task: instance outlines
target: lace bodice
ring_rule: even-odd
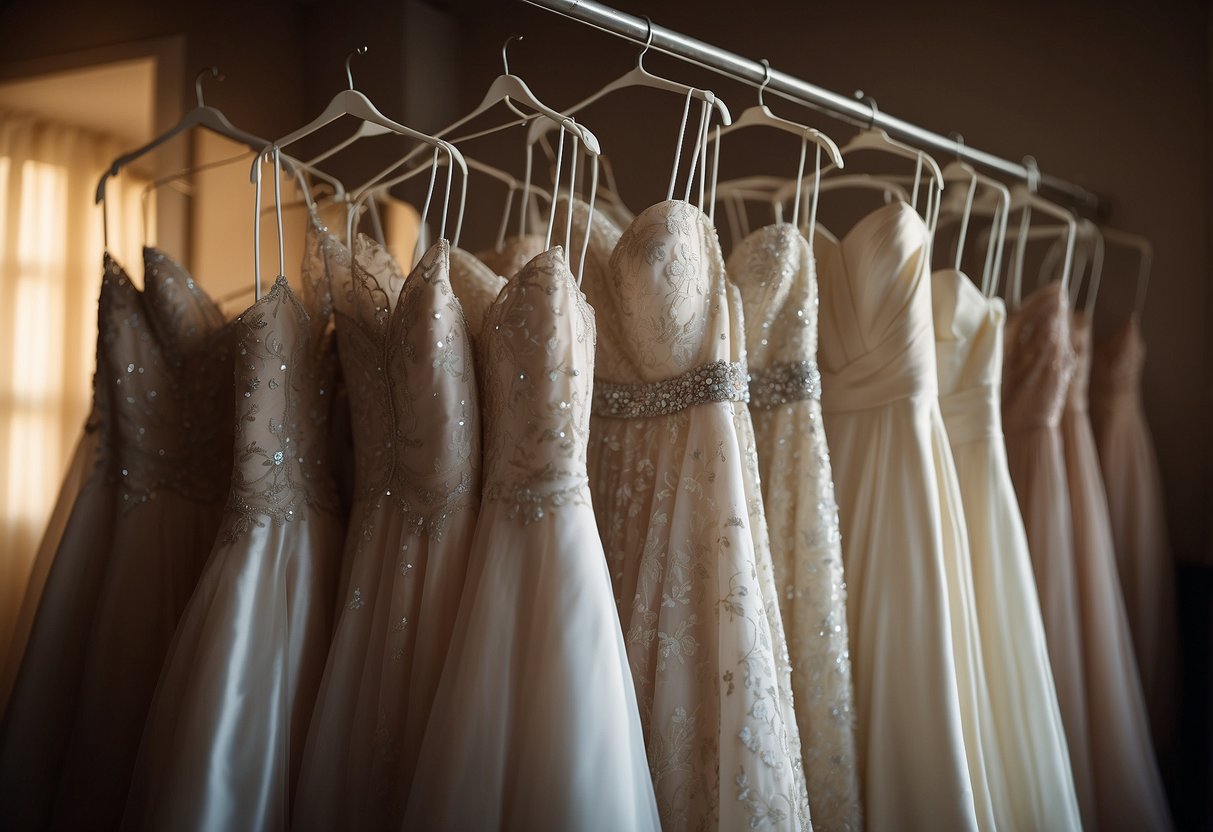
[[[106,254],[98,311],[98,352],[93,427],[103,432],[98,464],[107,467],[107,476],[118,484],[126,510],[154,498],[162,488],[199,501],[218,502],[226,495],[231,469],[231,421],[225,412],[231,401],[231,345],[221,312],[179,264],[154,248],[144,248],[145,290],[136,290],[124,268]]]
[[[1000,298],[986,298],[964,274],[951,268],[935,272],[932,279],[932,297],[936,342],[936,358],[941,408],[953,447],[986,436],[1001,436],[1000,395],[1005,307]]]
[[[352,253],[330,235],[321,232],[333,292],[337,337],[354,423],[361,428],[354,433],[356,499],[389,498],[416,524],[436,531],[453,505],[473,492],[480,459],[478,405],[469,329],[449,281],[452,258],[448,242],[440,241],[429,249],[406,279],[386,248],[363,234],[356,237]]]
[[[1052,283],[1041,288],[1024,301],[1020,308],[1009,315],[1005,330],[1002,400],[1002,411],[1005,431],[1025,430],[1058,424],[1075,366],[1075,357],[1070,338],[1070,323],[1067,299],[1060,283]]]
[[[450,249],[450,284],[461,306],[470,336],[474,344],[478,345],[483,332],[484,320],[488,310],[506,283],[506,279],[476,257],[458,248]],[[508,274],[515,274],[517,268]]]
[[[937,388],[933,326],[927,257],[931,237],[923,221],[907,203],[893,202],[865,216],[839,241],[819,227],[814,236],[820,288],[820,359],[824,408],[828,413],[871,409],[915,395],[935,395]]]
[[[236,456],[228,502],[228,527],[224,536],[229,541],[256,526],[262,526],[267,515],[273,523],[292,522],[305,504],[331,510],[338,505],[330,474],[328,427],[336,364],[327,331],[331,302],[319,228],[309,228],[301,277],[303,285],[302,297],[297,295],[280,275],[267,293],[235,320]]]
[[[607,218],[595,214],[583,283],[587,298],[599,316],[598,379],[609,383],[624,384],[652,383],[674,378],[717,362],[744,363],[744,349],[739,298],[730,296],[715,230],[704,213],[686,202],[670,200],[643,210],[623,233]],[[575,200],[572,240],[582,240],[589,209]],[[564,208],[557,206],[557,227],[563,223]]]
[[[540,520],[552,509],[569,502],[589,503],[586,469],[586,451],[595,360],[595,317],[564,262],[562,250],[557,246],[532,260],[506,284],[487,314],[481,354],[485,434],[485,498],[512,503],[514,514],[527,522]]]

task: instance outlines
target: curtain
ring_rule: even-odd
[[[11,667],[24,646],[31,616],[21,611],[27,593],[37,598],[47,563],[34,570],[33,558],[48,524],[61,484],[66,491],[79,488],[84,471],[66,471],[91,403],[91,379],[95,364],[96,305],[102,272],[103,239],[100,207],[93,204],[98,177],[122,150],[116,141],[90,132],[0,111],[0,667]],[[139,277],[144,224],[140,195],[144,182],[126,175],[108,185],[110,252]]]

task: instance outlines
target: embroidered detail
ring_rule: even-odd
[[[749,383],[750,407],[767,410],[797,401],[821,399],[821,375],[815,362],[804,360],[777,363],[766,369],[751,372]]]
[[[703,403],[726,401],[748,402],[747,372],[743,362],[730,362],[722,359],[699,367],[674,378],[646,384],[618,384],[596,381],[593,397],[593,412],[595,416],[622,418],[639,418],[669,415]]]

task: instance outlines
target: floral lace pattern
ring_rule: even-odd
[[[542,520],[550,510],[569,504],[587,504],[586,447],[594,371],[595,315],[574,283],[558,246],[535,258],[509,282],[487,314],[481,354],[485,403],[485,499],[509,503],[510,515],[526,523]]]
[[[750,404],[762,490],[779,599],[792,662],[792,680],[810,803],[815,827],[827,830],[859,830],[862,826],[854,736],[853,694],[846,614],[846,596],[837,508],[820,403],[820,375],[816,367],[818,294],[813,256],[806,241],[793,226],[784,224],[760,228],[739,244],[728,261],[729,276],[739,288],[747,321],[747,351],[751,369]]]
[[[746,406],[736,401],[710,401],[661,415],[642,412],[632,419],[595,414],[591,422],[589,464],[594,507],[619,605],[663,829],[808,829],[810,822],[790,686],[790,666],[774,586]],[[745,365],[740,303],[727,284],[715,233],[704,215],[687,203],[671,201],[648,208],[623,233],[599,216],[592,227],[583,286],[600,319],[596,384],[658,385],[715,362]],[[574,239],[584,232],[587,210],[576,204]]]
[[[304,256],[302,297],[296,295],[281,275],[268,292],[235,320],[235,391],[236,399],[235,456],[223,541],[230,543],[254,527],[263,527],[267,519],[277,525],[295,520],[305,505],[335,511],[338,502],[330,473],[328,426],[336,363],[327,333],[332,301],[323,270],[317,267],[319,243],[315,234],[309,233]]]
[[[152,499],[163,488],[199,502],[221,502],[226,495],[232,466],[230,406],[231,386],[231,341],[221,313],[182,267],[156,249],[144,248],[145,291],[136,290],[124,268],[106,254],[98,314],[98,372],[94,382],[94,409],[90,424],[103,435],[96,463],[118,487],[125,512]]]

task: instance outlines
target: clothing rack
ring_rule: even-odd
[[[642,44],[651,39],[650,47],[716,72],[760,86],[768,78],[764,91],[777,94],[856,126],[881,128],[894,138],[949,158],[960,158],[978,166],[1029,182],[1036,178],[1039,190],[1059,197],[1073,207],[1090,212],[1104,220],[1110,213],[1110,203],[1102,196],[1078,185],[1052,175],[1040,174],[1033,163],[1015,162],[983,151],[890,115],[865,102],[830,91],[773,68],[768,72],[764,64],[664,27],[649,23],[646,19],[625,13],[594,0],[524,0],[527,4],[546,9],[601,30]]]

